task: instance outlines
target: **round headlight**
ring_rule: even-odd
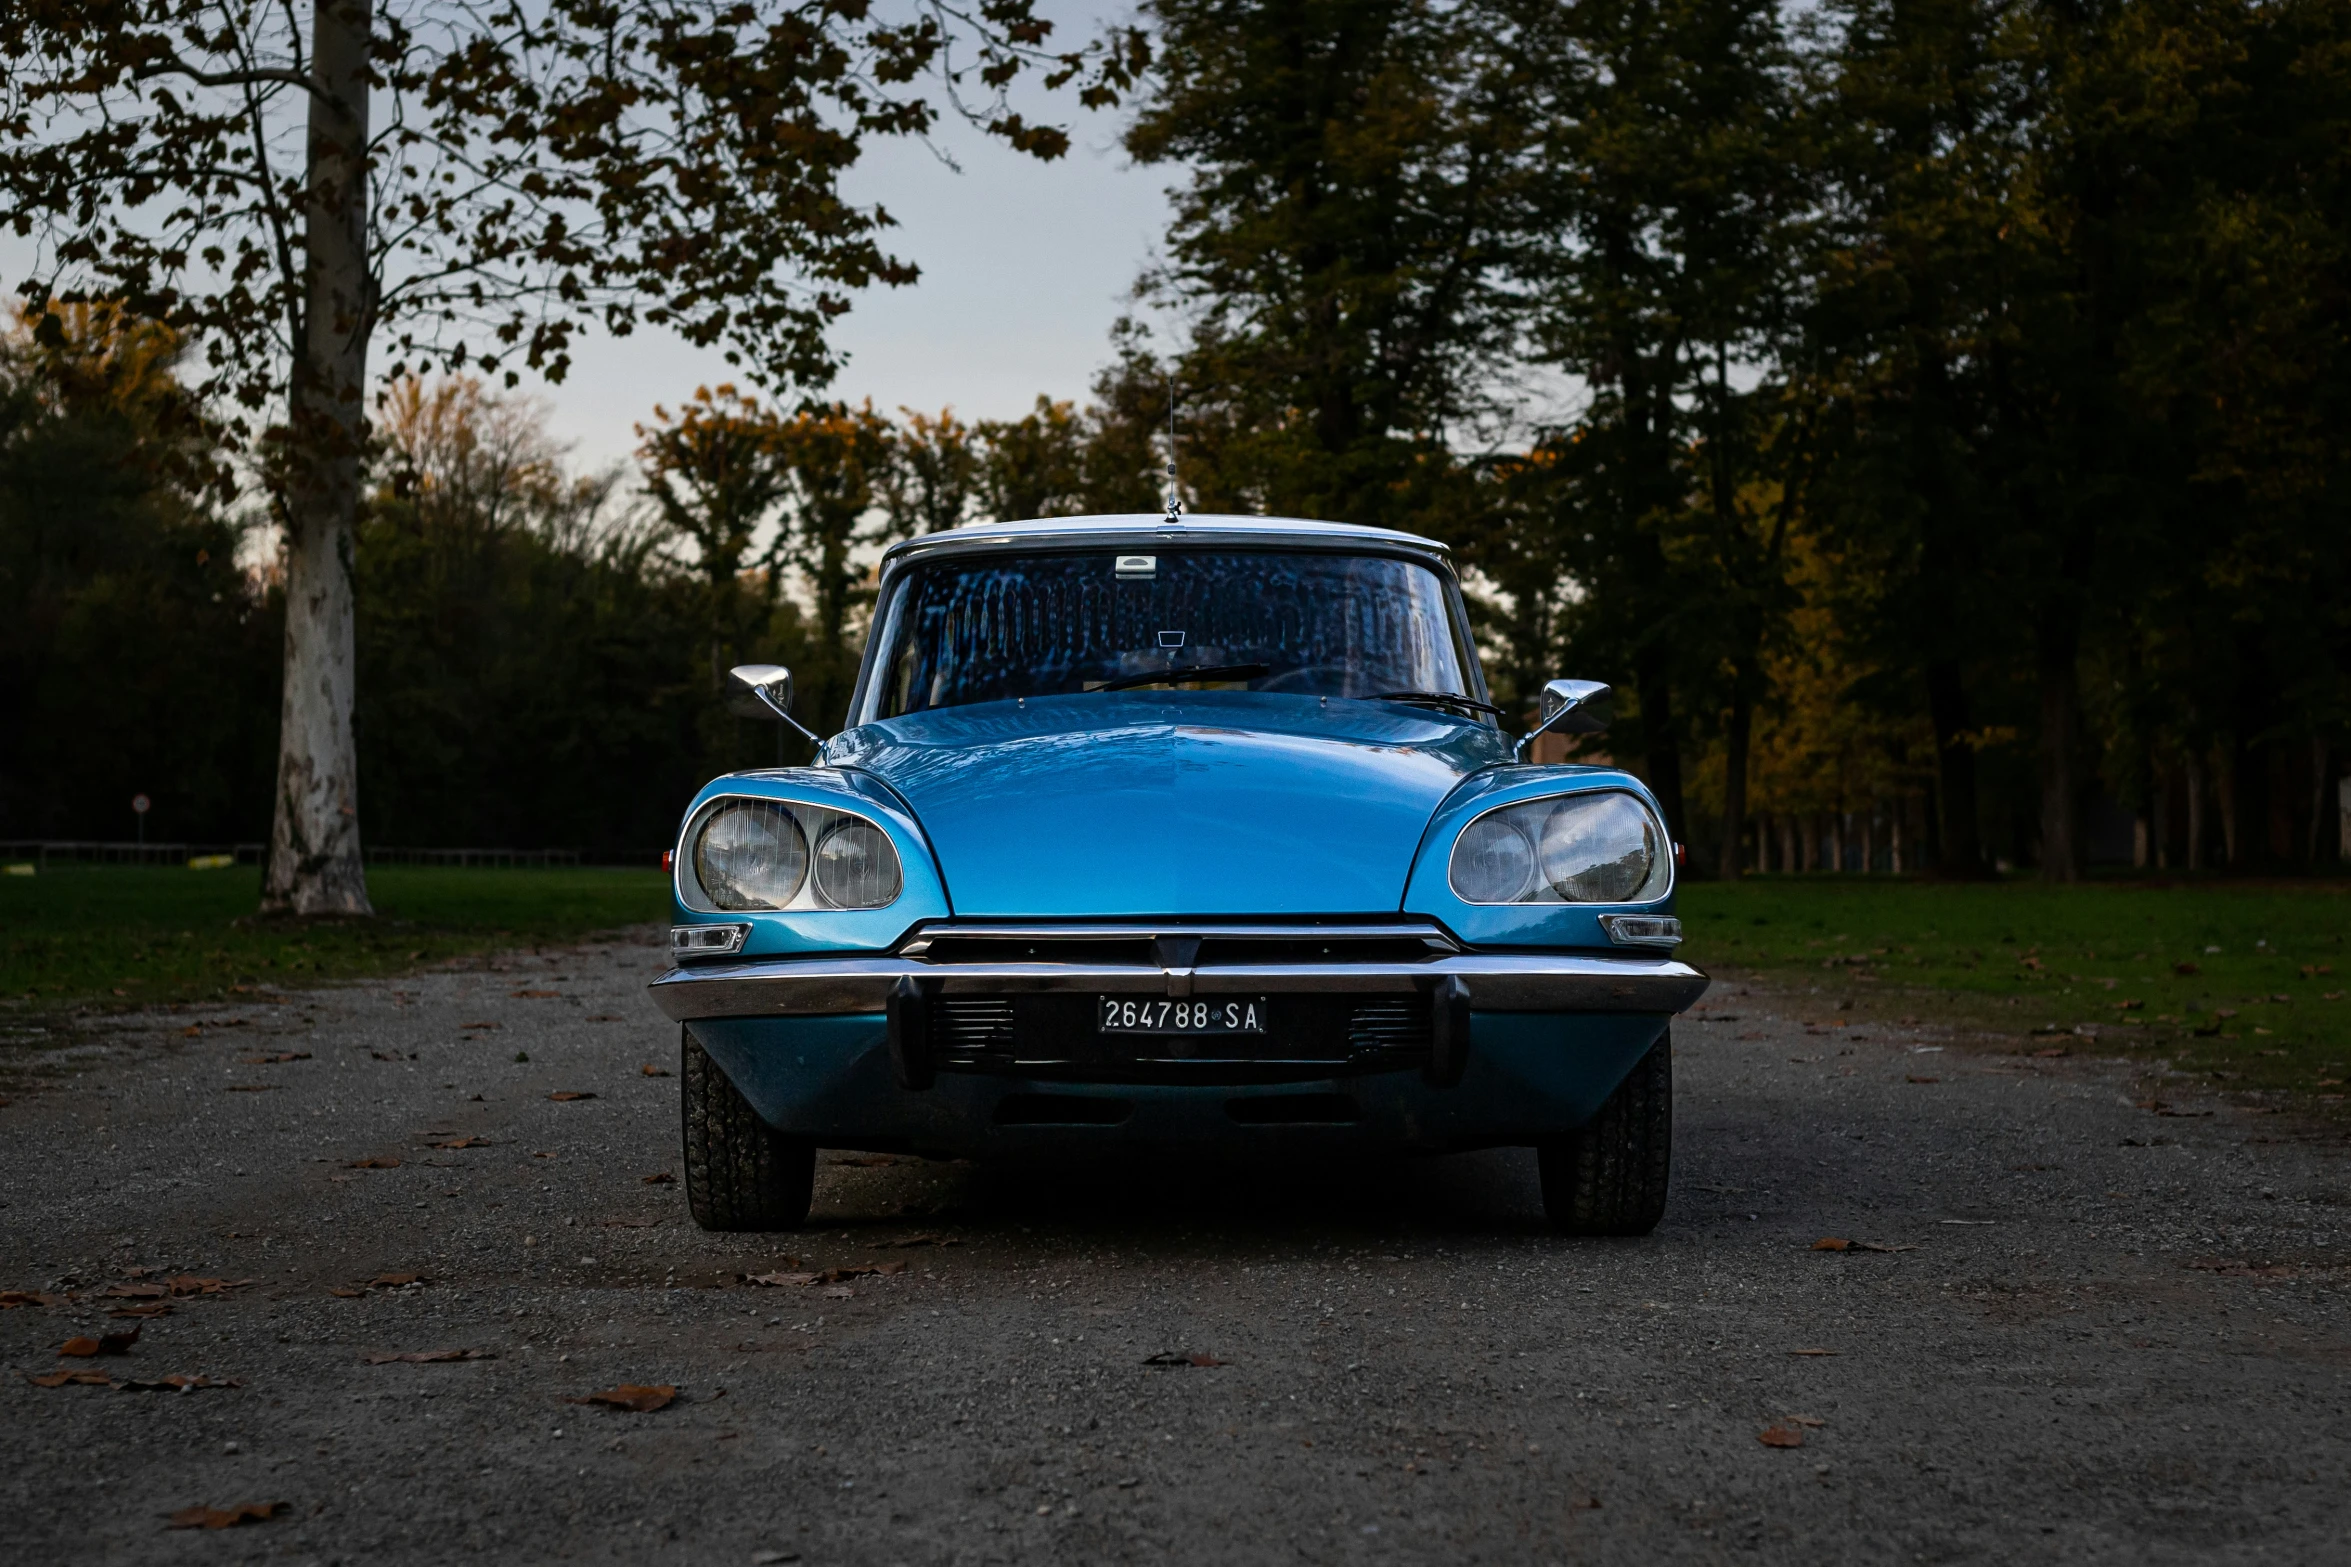
[[[795,817],[779,806],[750,802],[731,804],[712,815],[697,837],[692,853],[694,874],[714,907],[729,911],[780,909],[788,905],[806,877],[809,857],[806,839]]]
[[[1455,892],[1467,902],[1479,904],[1500,904],[1518,901],[1533,888],[1536,866],[1535,847],[1509,812],[1494,812],[1478,819],[1458,837],[1451,857],[1450,878]]]
[[[1666,852],[1654,818],[1630,794],[1605,792],[1561,800],[1542,822],[1539,848],[1542,878],[1563,899],[1573,902],[1626,902],[1638,898]]]
[[[816,884],[819,894],[834,907],[857,909],[883,907],[898,897],[902,881],[898,855],[886,834],[874,824],[853,818],[837,822],[820,840],[816,854]]]

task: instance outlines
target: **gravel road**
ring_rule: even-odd
[[[1925,1027],[1831,1026],[1830,1001],[1721,984],[1678,1034],[1677,1188],[1664,1227],[1642,1242],[1568,1242],[1541,1230],[1532,1155],[1511,1151],[1376,1168],[1212,1170],[1139,1162],[1048,1174],[826,1154],[812,1231],[789,1237],[705,1236],[685,1216],[676,1144],[675,1037],[642,992],[663,959],[652,935],[400,980],[137,1017],[74,1049],[13,1057],[0,1114],[0,1287],[52,1297],[0,1310],[0,1504],[14,1561],[625,1561],[700,1563],[1834,1561],[2351,1561],[2351,1185],[2342,1130],[2201,1100],[2099,1059],[2037,1057]],[[180,1508],[285,1503],[274,1517],[217,1531],[166,1527]],[[179,1390],[30,1381],[63,1367],[124,1384],[182,1374],[232,1384]],[[625,1384],[676,1388],[652,1413],[575,1401]],[[127,1354],[61,1360],[61,1341],[137,1327]]]

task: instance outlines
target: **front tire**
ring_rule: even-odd
[[[687,1030],[681,1029],[681,1092],[685,1180],[690,1212],[699,1226],[711,1231],[748,1232],[791,1230],[805,1224],[811,1204],[815,1161],[814,1142],[780,1133],[767,1125],[717,1064]]]
[[[1670,1029],[1663,1034],[1583,1129],[1538,1145],[1540,1177],[1547,1218],[1554,1228],[1567,1234],[1591,1236],[1635,1236],[1650,1233],[1664,1215],[1670,1178],[1672,1115],[1672,1050]]]

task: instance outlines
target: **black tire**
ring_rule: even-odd
[[[1632,1070],[1585,1128],[1538,1145],[1540,1176],[1547,1217],[1554,1228],[1568,1234],[1592,1236],[1636,1236],[1650,1233],[1665,1213],[1670,1175],[1672,1119],[1672,1049],[1669,1029]]]
[[[805,1224],[811,1204],[816,1150],[811,1140],[781,1134],[765,1123],[722,1070],[686,1029],[681,1031],[681,1091],[685,1180],[690,1212],[699,1226],[711,1231],[748,1232],[791,1230]]]

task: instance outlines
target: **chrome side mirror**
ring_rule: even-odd
[[[1574,734],[1591,734],[1605,731],[1613,719],[1613,690],[1608,684],[1583,680],[1559,679],[1547,682],[1541,694],[1538,725],[1516,743],[1514,758],[1522,761],[1529,746],[1540,735],[1553,730]]]
[[[751,664],[733,667],[729,672],[727,702],[728,709],[739,716],[779,719],[812,743],[821,745],[821,739],[793,718],[789,710],[793,693],[793,680],[788,668],[767,664]]]

